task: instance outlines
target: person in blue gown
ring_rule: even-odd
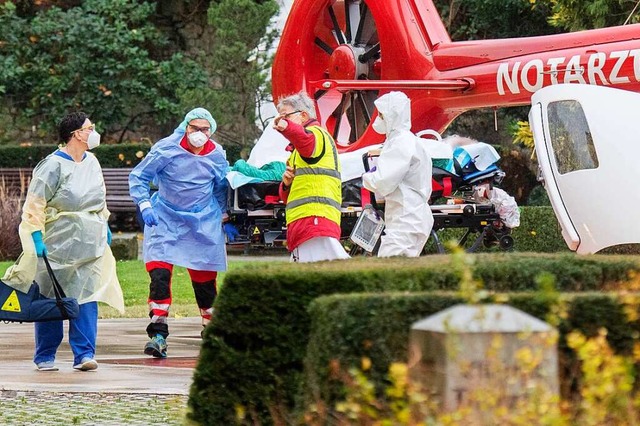
[[[146,268],[150,276],[149,315],[151,320],[146,330],[150,339],[145,346],[144,353],[163,359],[167,354],[166,340],[169,334],[167,319],[171,303],[171,278],[174,264],[188,269],[204,327],[210,321],[217,292],[217,271],[226,271],[227,261],[223,220],[226,216],[227,206],[227,182],[225,177],[229,167],[224,149],[210,138],[216,129],[216,123],[209,111],[203,108],[196,108],[188,113],[173,134],[155,143],[151,150],[142,162],[134,168],[129,177],[130,193],[140,210],[145,225],[143,255]],[[151,195],[149,185],[152,181],[159,189]]]

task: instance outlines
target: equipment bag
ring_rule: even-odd
[[[55,299],[51,299],[41,295],[38,284],[34,281],[26,294],[0,281],[0,321],[15,322],[38,322],[73,319],[77,318],[79,311],[79,306],[77,300],[66,296],[54,274],[52,269],[46,256],[42,256],[44,261],[49,275],[53,284]]]

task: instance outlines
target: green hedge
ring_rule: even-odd
[[[561,252],[568,252],[569,250],[561,234],[561,230],[552,208],[543,206],[520,207],[520,226],[511,232],[515,242],[515,250],[524,252],[531,251],[550,253]]]
[[[133,167],[141,161],[150,149],[151,145],[147,144],[132,144],[110,145],[104,144],[92,150],[100,162],[101,166],[105,168]],[[23,167],[34,167],[38,162],[57,149],[58,145],[10,146],[0,146],[0,167],[12,168]]]
[[[129,144],[103,144],[92,150],[100,162],[102,168],[124,168],[133,167],[139,163],[149,151],[152,145],[148,144],[140,143],[135,144],[131,143]],[[34,167],[38,162],[57,149],[58,145],[42,145],[24,146],[9,145],[5,146],[0,146],[0,167],[5,168]],[[240,148],[235,146],[231,146],[226,149],[228,161],[232,164],[240,157]]]
[[[415,259],[392,259],[358,258],[347,261],[302,264],[251,266],[225,274],[224,285],[215,303],[216,315],[206,331],[189,399],[193,419],[203,424],[234,424],[237,405],[245,406],[263,424],[271,424],[273,412],[291,410],[301,389],[303,366],[311,321],[307,308],[314,299],[323,295],[366,292],[456,290],[459,282],[459,272],[453,269],[450,256],[428,256]],[[475,276],[485,283],[485,288],[506,291],[526,291],[538,289],[537,279],[542,272],[549,272],[558,277],[557,286],[564,291],[598,290],[606,284],[624,281],[640,269],[637,258],[618,256],[587,256],[514,253],[469,255],[476,265]]]
[[[514,239],[513,251],[522,252],[530,252],[551,253],[570,252],[562,236],[560,227],[552,207],[548,206],[522,206],[520,210],[520,226],[512,230],[511,234]],[[640,244],[625,244],[601,250],[600,254],[640,254]],[[459,241],[465,231],[464,229],[445,229],[438,232],[439,239],[444,243],[449,240]],[[430,254],[437,253],[437,248],[430,238],[425,247],[425,253]],[[477,252],[498,252],[502,250],[495,245],[491,247],[480,246]],[[480,233],[470,235],[465,247],[469,247]]]
[[[465,302],[457,295],[438,292],[406,294],[395,293],[336,295],[322,297],[313,301],[309,308],[309,314],[312,319],[310,335],[305,361],[305,376],[304,401],[300,406],[321,401],[331,407],[338,401],[344,398],[344,383],[338,379],[335,370],[338,365],[342,372],[354,367],[360,367],[362,358],[367,357],[372,361],[371,368],[367,373],[380,393],[386,388],[389,365],[393,362],[407,363],[409,337],[412,324],[447,308]],[[566,333],[577,329],[592,337],[602,326],[608,330],[607,338],[613,349],[619,353],[630,354],[640,329],[638,322],[629,320],[618,295],[610,293],[575,293],[561,295],[566,304],[567,316],[559,324],[560,337],[559,345],[561,388],[564,398],[570,398],[577,388],[577,378],[575,374],[579,367],[573,353],[566,345]],[[557,299],[539,294],[504,294],[499,294],[499,300],[545,321]],[[491,296],[484,301],[494,303],[497,297]]]

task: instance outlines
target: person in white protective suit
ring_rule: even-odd
[[[432,161],[423,144],[411,131],[410,99],[402,92],[391,92],[378,98],[374,103],[379,113],[372,126],[375,131],[387,135],[375,168],[362,175],[363,186],[385,200],[385,229],[378,255],[380,257],[400,256],[415,257],[420,255],[432,229],[434,220],[428,203],[431,193]]]
[[[116,275],[116,263],[110,249],[111,235],[107,220],[110,214],[107,208],[105,186],[101,168],[95,156],[87,151],[99,145],[100,136],[86,114],[77,112],[66,115],[60,122],[58,128],[60,139],[67,144],[46,157],[35,167],[25,200],[19,231],[23,252],[16,263],[5,274],[2,280],[17,288],[27,288],[34,279],[40,286],[42,294],[50,298],[55,297],[52,283],[41,257],[47,257],[58,280],[67,296],[77,299],[80,307],[78,318],[69,320],[69,341],[74,357],[74,369],[83,371],[94,370],[98,367],[95,357],[98,313],[98,302],[104,302],[124,313],[123,295]],[[63,321],[35,322],[35,353],[33,359],[39,371],[57,371],[54,363],[57,350],[63,338]]]
[[[184,119],[171,135],[155,143],[151,150],[141,163],[136,166],[129,176],[130,194],[138,206],[145,224],[143,254],[145,265],[150,277],[149,314],[151,320],[146,330],[150,339],[144,347],[144,353],[159,358],[167,357],[168,317],[171,301],[171,278],[174,265],[185,267],[190,275],[203,326],[210,321],[217,292],[217,271],[226,271],[227,261],[223,220],[227,218],[227,181],[225,177],[229,167],[224,149],[210,138],[216,129],[216,122],[205,108],[195,108],[186,114]],[[151,196],[149,182],[157,183],[158,191]]]

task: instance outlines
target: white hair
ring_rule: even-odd
[[[297,111],[306,112],[310,118],[315,119],[316,115],[315,105],[309,96],[304,92],[300,92],[295,94],[284,97],[279,99],[277,107],[278,111],[284,106],[288,106]]]
[[[462,146],[473,144],[479,142],[473,138],[461,136],[456,134],[445,137],[442,141],[448,144],[453,150],[457,147]]]

